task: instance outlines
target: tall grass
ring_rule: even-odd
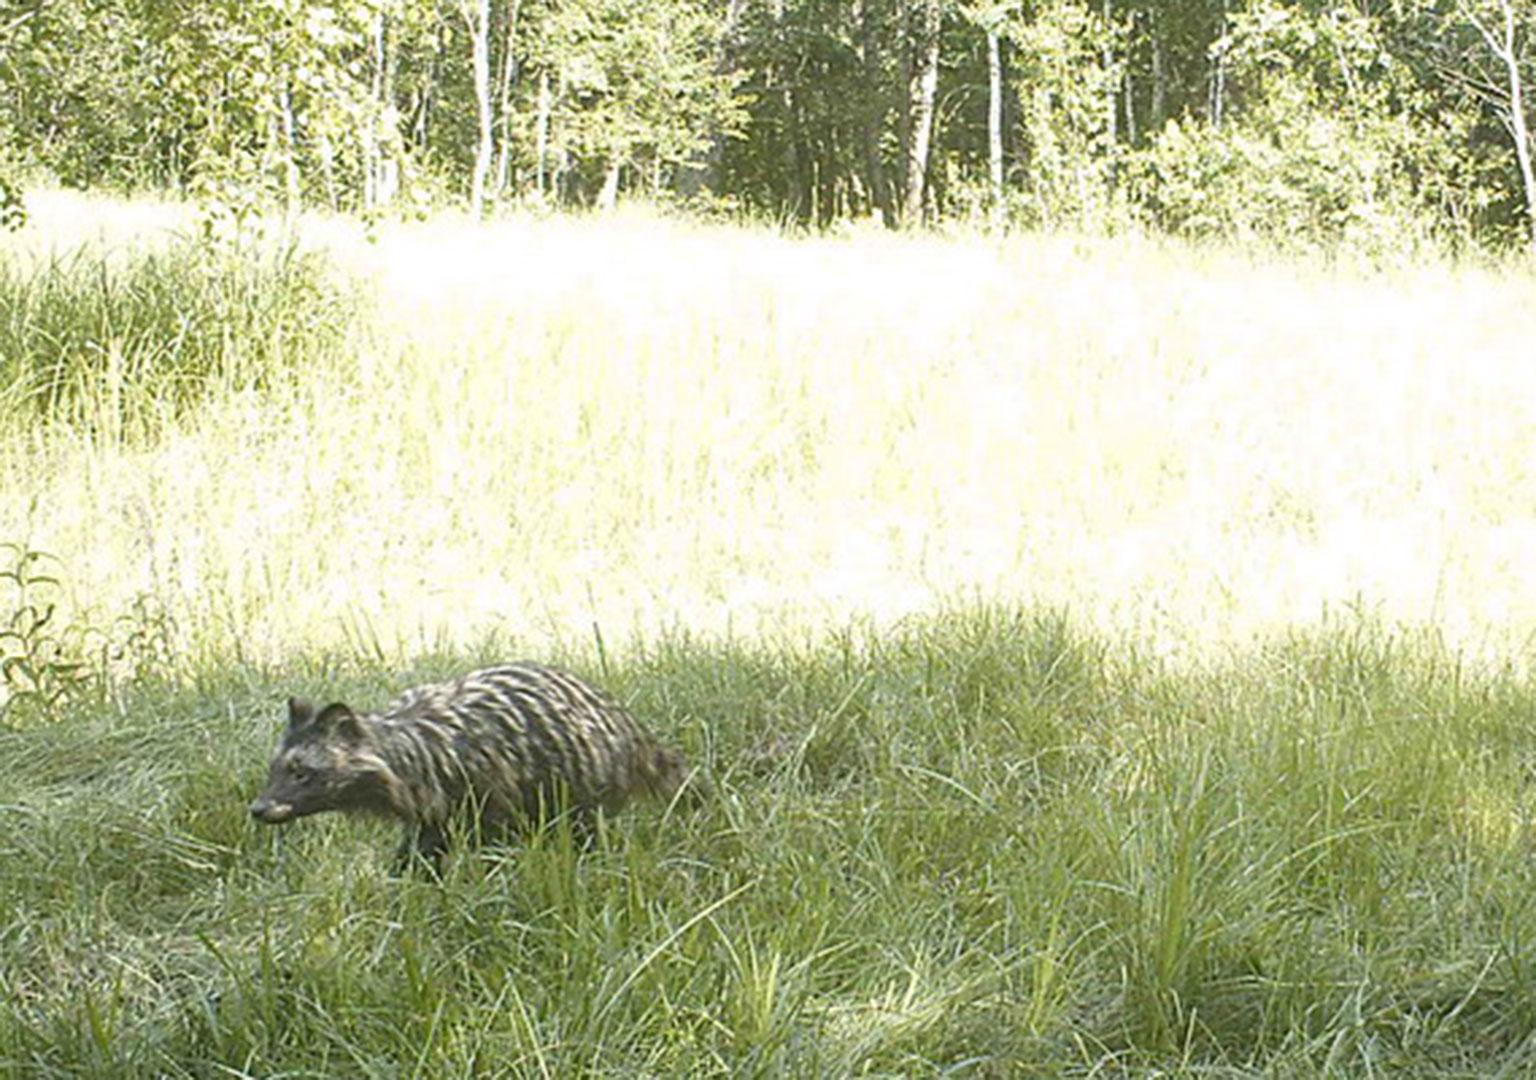
[[[37,258],[0,260],[0,406],[10,424],[60,424],[104,438],[109,445],[144,441],[214,396],[264,388],[336,353],[350,317],[349,299],[311,254],[290,243],[249,250],[211,245],[189,238],[136,251],[82,247]]]
[[[1528,848],[1531,685],[1508,676],[1468,677],[1446,651],[1351,622],[1274,643],[1203,675],[1167,673],[1052,616],[973,607],[878,634],[854,628],[814,650],[784,641],[731,646],[666,639],[608,669],[605,681],[712,772],[717,791],[701,809],[645,807],[612,822],[595,851],[580,853],[557,831],[516,850],[458,854],[443,884],[386,878],[393,837],[363,823],[306,821],[278,834],[248,825],[243,809],[276,734],[274,699],[293,689],[369,702],[454,663],[444,656],[403,673],[367,664],[298,671],[278,683],[212,682],[201,694],[155,695],[127,710],[0,739],[0,804],[7,819],[0,891],[12,915],[0,948],[0,1068],[16,1075],[468,1075],[1128,1075],[1521,1075],[1534,1065],[1528,1035],[1536,1001],[1527,972],[1536,922]],[[594,655],[562,658],[596,674]]]
[[[1518,649],[1536,625],[1536,584],[1521,562],[1536,525],[1523,485],[1536,437],[1536,386],[1526,361],[1536,322],[1527,275],[1440,265],[1374,272],[1151,244],[1024,236],[996,242],[867,236],[797,242],[751,231],[622,218],[606,222],[435,223],[387,228],[369,245],[342,223],[316,223],[307,236],[373,297],[352,321],[292,300],[303,335],[344,334],[340,350],[285,351],[297,376],[260,393],[219,393],[152,444],[104,445],[75,428],[0,444],[0,537],[26,541],[67,563],[84,599],[114,612],[147,593],[175,618],[189,645],[269,661],[312,647],[368,646],[398,655],[499,630],[531,642],[584,637],[595,620],[613,645],[672,626],[746,634],[840,625],[853,612],[889,621],[971,593],[1069,608],[1096,627],[1185,657],[1319,618],[1327,606],[1362,605],[1389,623],[1436,626],[1451,640],[1498,654]],[[113,217],[107,208],[37,198],[34,236],[51,236],[48,218]],[[105,233],[119,251],[138,224]]]

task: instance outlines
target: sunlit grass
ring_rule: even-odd
[[[80,596],[109,611],[144,591],[164,602],[189,638],[267,658],[350,641],[397,651],[504,630],[530,642],[586,636],[595,621],[614,643],[672,625],[735,633],[839,625],[853,613],[888,620],[967,594],[1065,605],[1088,623],[1183,655],[1321,617],[1326,606],[1355,605],[1391,623],[1430,625],[1470,648],[1519,652],[1536,626],[1536,579],[1524,571],[1536,524],[1528,489],[1536,450],[1536,380],[1528,363],[1536,316],[1530,277],[1441,266],[1370,272],[1122,240],[1023,237],[999,241],[861,236],[801,240],[638,217],[383,226],[374,244],[343,223],[314,222],[309,235],[375,294],[340,361],[310,366],[278,393],[230,395],[152,445],[124,447],[69,435],[9,438],[0,454],[0,535],[26,538],[71,566]],[[139,233],[135,207],[44,194],[33,199],[34,230],[2,243],[35,247],[95,215],[115,245]]]

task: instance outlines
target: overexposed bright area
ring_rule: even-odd
[[[393,653],[504,632],[528,647],[590,638],[596,623],[610,647],[668,630],[744,635],[812,632],[862,618],[883,622],[978,598],[1063,606],[1080,622],[1186,657],[1346,609],[1441,632],[1472,649],[1521,654],[1536,621],[1536,280],[1520,273],[1433,265],[1370,271],[1126,239],[897,237],[874,230],[801,240],[738,227],[692,225],[626,211],[606,218],[381,224],[370,241],[356,224],[311,221],[307,242],[331,248],[336,265],[367,280],[374,302],[345,365],[305,374],[294,389],[220,399],[152,446],[130,449],[54,432],[0,451],[0,538],[19,538],[62,558],[78,605],[110,615],[147,593],[174,615],[182,634],[258,658],[360,642]],[[96,237],[126,245],[186,219],[174,207],[41,193],[27,231],[1,243],[44,248]]]

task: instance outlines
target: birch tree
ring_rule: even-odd
[[[484,211],[487,187],[494,151],[493,142],[494,138],[490,78],[490,36],[491,17],[489,0],[459,0],[459,12],[468,30],[471,48],[473,88],[477,123],[475,151],[471,177],[470,208],[472,216],[480,217]]]
[[[1521,181],[1526,219],[1526,230],[1530,253],[1536,257],[1536,176],[1533,172],[1532,147],[1525,98],[1525,76],[1531,62],[1527,53],[1530,41],[1530,11],[1517,11],[1514,0],[1496,0],[1491,4],[1481,7],[1464,2],[1461,9],[1465,19],[1478,33],[1497,66],[1495,77],[1502,76],[1503,95],[1492,95],[1513,146]]]
[[[901,217],[903,224],[909,226],[919,224],[923,219],[925,189],[935,117],[938,86],[943,0],[916,0],[916,9],[910,13],[912,32],[912,78],[909,90],[909,135],[906,148],[905,173],[906,184]]]
[[[969,20],[984,33],[987,60],[987,170],[990,219],[993,228],[999,228],[1003,221],[1005,201],[1004,150],[1004,133],[1003,128],[1005,87],[1002,58],[1003,29],[1007,21],[1016,14],[1009,5],[993,3],[967,12]]]

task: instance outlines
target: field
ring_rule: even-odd
[[[379,226],[308,220],[305,253],[196,245],[180,207],[41,192],[29,228],[0,243],[0,540],[11,543],[7,693],[0,753],[0,1074],[23,1076],[885,1075],[1520,1076],[1536,1068],[1536,891],[1530,855],[1536,518],[1536,279],[1518,268],[1307,262],[1134,239],[845,236],[805,239],[641,216]],[[717,790],[703,808],[640,807],[583,853],[557,832],[455,860],[442,884],[390,877],[384,827],[323,819],[263,832],[245,818],[290,692],[376,706],[408,683],[509,654],[560,660],[609,687],[706,770]]]

